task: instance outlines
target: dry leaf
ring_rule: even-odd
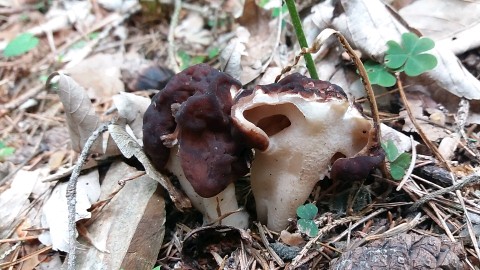
[[[131,181],[126,182],[124,188],[117,193],[96,219],[88,228],[89,236],[94,245],[109,252],[103,252],[88,244],[78,252],[77,269],[152,269],[163,241],[165,217],[165,202],[163,198],[158,192],[157,188],[158,184],[149,177],[145,175]],[[111,166],[102,183],[100,199],[105,200],[115,191],[119,188],[118,182],[128,175],[139,173],[136,169],[121,162],[115,162]]]
[[[73,150],[77,152],[81,152],[85,143],[93,132],[99,125],[99,119],[95,112],[91,102],[84,88],[78,84],[71,78],[63,74],[59,73],[58,92],[60,99],[64,106],[66,118]],[[102,141],[100,136],[100,138],[96,140],[91,149],[91,152],[103,153]]]
[[[422,120],[423,119],[431,121],[430,117],[426,115],[425,116],[424,111],[426,106],[422,100],[412,97],[408,97],[409,105],[413,115],[416,118],[417,122],[427,137],[432,141],[436,141],[443,138],[448,135],[446,129]],[[399,116],[405,118],[405,123],[403,127],[403,131],[410,132],[417,132],[413,124],[406,111],[407,110],[402,110],[404,111],[400,111]],[[431,113],[433,111],[430,109]],[[437,110],[436,112],[441,112]]]
[[[90,99],[94,99],[101,102],[109,99],[114,95],[124,91],[124,84],[121,80],[121,73],[120,68],[124,61],[124,57],[120,54],[97,54],[84,60],[65,71],[70,75],[72,79],[85,88]]]
[[[406,22],[426,36],[435,40],[437,44],[441,44],[452,51],[456,54],[460,54],[466,52],[467,50],[477,48],[480,44],[480,35],[478,35],[480,28],[480,23],[478,20],[480,12],[480,2],[472,1],[442,0],[424,0],[420,1],[416,1],[400,10],[399,13]]]
[[[191,204],[187,197],[181,192],[176,188],[175,188],[167,177],[159,173],[151,164],[149,160],[143,151],[142,147],[125,131],[125,129],[118,125],[109,125],[109,131],[111,136],[114,140],[122,153],[126,158],[130,158],[134,156],[141,162],[144,167],[147,174],[149,176],[161,184],[167,191],[172,200],[176,204],[177,209],[182,210],[187,208],[191,208]]]
[[[126,119],[127,123],[132,130],[135,137],[141,141],[143,137],[143,117],[144,113],[152,101],[148,98],[140,96],[130,93],[121,93],[118,95],[113,96],[113,100],[116,107],[120,116]]]
[[[67,28],[71,27],[72,24],[78,23],[82,25],[85,30],[86,25],[91,25],[95,20],[94,16],[91,13],[92,4],[88,1],[63,1],[61,5],[55,5],[46,13],[47,22],[29,29],[28,32],[37,35],[42,34],[48,32],[55,32]]]
[[[345,12],[332,21],[333,26],[339,31],[343,33],[352,45],[359,49],[364,53],[371,56],[378,61],[382,62],[384,54],[387,48],[385,43],[390,40],[400,41],[401,34],[409,31],[394,17],[390,13],[383,3],[378,0],[352,0],[350,1],[342,0],[341,3]],[[429,52],[437,57],[438,63],[436,68],[417,77],[413,78],[417,82],[429,87],[432,93],[436,90],[445,90],[459,97],[464,97],[468,99],[480,99],[480,82],[468,72],[451,51],[447,49],[441,44],[436,44],[435,48]],[[449,98],[445,91],[438,91],[435,98]]]
[[[44,171],[40,170],[32,171],[19,170],[11,182],[10,188],[0,193],[0,216],[0,239],[8,238],[10,233],[14,231],[15,222],[19,217],[25,215],[24,211],[29,207],[31,203],[29,199],[37,184],[41,184],[40,179],[43,175]]]
[[[181,22],[175,29],[175,39],[182,39],[181,43],[191,45],[197,49],[201,49],[205,46],[212,44],[213,38],[211,32],[205,29],[204,28],[204,21],[203,17],[199,14],[194,12],[190,12],[186,18],[181,20]]]
[[[239,26],[235,32],[236,37],[230,40],[228,44],[222,51],[220,55],[220,60],[221,70],[238,80],[241,80],[242,68],[241,59],[243,55],[246,55],[246,44],[250,38],[250,34],[248,30],[244,27]]]
[[[43,206],[42,213],[42,227],[50,229],[39,235],[39,240],[46,245],[52,245],[52,249],[56,250],[67,251],[68,249],[68,208],[66,194],[68,182],[60,183],[54,188],[50,197]],[[75,221],[82,219],[86,219],[91,217],[91,213],[86,209],[90,208],[92,203],[97,201],[100,195],[100,190],[99,175],[97,170],[94,170],[89,173],[81,176],[78,179],[76,191],[76,212]]]

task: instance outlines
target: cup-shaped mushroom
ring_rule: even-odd
[[[368,141],[371,124],[349,101],[341,88],[328,82],[310,79],[298,74],[292,74],[277,83],[261,86],[239,93],[232,108],[232,119],[246,137],[245,139],[255,148],[255,154],[251,169],[251,185],[255,199],[258,219],[272,230],[280,231],[288,225],[288,219],[296,217],[296,209],[307,200],[316,183],[328,174],[329,167],[337,157],[351,157],[363,149]]]
[[[234,139],[235,127],[232,123],[230,114],[232,103],[232,97],[241,86],[237,80],[204,64],[199,64],[186,69],[172,78],[165,87],[154,96],[151,103],[144,116],[143,139],[145,152],[157,170],[164,171],[169,171],[177,176],[184,190],[191,200],[194,206],[204,214],[204,223],[211,223],[224,214],[238,210],[233,182],[238,178],[248,173],[250,159],[249,150],[245,144]],[[248,215],[242,210],[221,221],[221,224],[244,228],[248,225]]]

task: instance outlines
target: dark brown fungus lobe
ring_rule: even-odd
[[[157,170],[163,171],[169,159],[171,142],[175,137],[178,141],[180,163],[186,177],[196,192],[204,198],[215,196],[236,179],[248,172],[249,157],[248,148],[234,140],[235,128],[231,123],[230,113],[232,105],[232,96],[241,87],[241,83],[224,73],[218,71],[205,64],[200,64],[188,68],[173,77],[163,89],[153,97],[152,102],[144,116],[143,140],[145,152]]]
[[[365,156],[361,155],[349,158],[340,158],[335,161],[332,166],[330,173],[330,178],[336,181],[358,181],[366,179],[372,170],[376,168],[384,161],[385,155],[383,150],[379,150],[373,155],[369,156]]]

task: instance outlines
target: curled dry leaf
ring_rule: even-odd
[[[53,73],[49,79],[53,79],[53,76],[58,75],[58,94],[64,107],[69,132],[73,150],[77,152],[81,152],[85,143],[98,126],[100,121],[84,88],[78,84],[71,78],[61,73]],[[101,137],[93,145],[90,152],[103,153]]]
[[[54,250],[68,251],[68,240],[69,236],[68,229],[68,214],[66,193],[67,189],[67,182],[57,184],[50,197],[46,202],[42,209],[42,216],[41,218],[42,228],[49,228],[49,230],[44,232],[39,236],[39,240],[46,245],[51,245]],[[75,221],[91,218],[91,214],[88,210],[94,202],[98,200],[100,193],[99,175],[97,170],[94,170],[89,173],[79,177],[76,190],[76,210]]]
[[[182,211],[183,209],[190,208],[191,204],[188,198],[185,197],[183,193],[173,186],[168,177],[161,174],[154,168],[147,157],[143,151],[142,147],[126,132],[124,128],[118,125],[109,125],[109,131],[111,136],[117,144],[118,147],[122,153],[126,158],[130,158],[134,156],[141,162],[145,169],[146,174],[161,184],[168,192],[170,197],[175,204],[177,208]]]
[[[126,119],[127,123],[132,130],[135,137],[141,141],[143,137],[142,126],[143,128],[143,116],[146,110],[150,104],[151,100],[145,97],[144,97],[129,93],[120,93],[120,94],[113,96],[113,101],[117,109],[120,116]]]

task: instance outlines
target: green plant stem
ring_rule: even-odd
[[[308,44],[305,37],[299,15],[295,5],[295,0],[286,0],[286,4],[288,9],[295,32],[301,48],[309,48]],[[304,55],[307,68],[312,79],[317,79],[319,78],[317,73],[313,59],[310,53]]]

